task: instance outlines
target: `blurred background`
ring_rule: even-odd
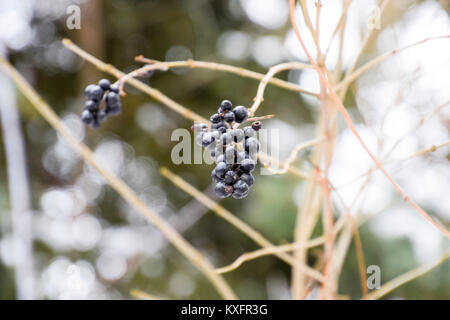
[[[88,52],[126,72],[138,67],[133,58],[139,54],[158,60],[184,60],[189,58],[226,63],[265,73],[270,65],[292,60],[307,61],[288,21],[288,2],[283,0],[166,0],[162,1],[114,0],[105,1],[47,0],[0,1],[0,50],[53,108],[68,127],[94,151],[96,159],[131,186],[157,213],[172,224],[217,267],[227,265],[244,252],[258,249],[252,241],[161,176],[158,168],[167,166],[199,189],[214,197],[209,186],[212,167],[207,165],[174,165],[170,159],[171,149],[176,143],[169,140],[173,129],[190,127],[192,123],[133,88],[126,87],[128,95],[122,98],[124,109],[120,116],[109,118],[97,131],[84,127],[79,118],[84,103],[83,87],[106,76],[62,46],[61,39],[67,37]],[[130,299],[130,289],[136,288],[161,297],[202,299],[219,297],[205,278],[150,225],[109,187],[101,177],[83,163],[2,73],[0,80],[3,125],[0,139],[0,298],[75,299]],[[344,102],[363,137],[381,160],[402,159],[420,149],[448,142],[450,130],[450,43],[447,38],[418,46],[390,58],[364,75],[352,85]],[[357,203],[357,217],[368,220],[360,229],[366,264],[380,266],[383,283],[402,273],[439,258],[449,247],[449,241],[407,206],[384,178],[376,172]],[[292,242],[297,207],[301,206],[304,181],[291,176],[257,176],[255,187],[245,201],[226,199],[220,203],[276,244]],[[249,107],[256,92],[258,81],[213,71],[179,69],[157,73],[144,81],[207,119],[217,108],[223,98]],[[450,34],[449,1],[396,0],[390,2],[382,18],[381,29],[376,32],[362,58],[363,62],[387,51],[428,37]],[[389,171],[411,197],[448,228],[450,224],[450,155],[448,146],[433,153],[388,165]],[[280,146],[280,158],[285,159],[295,145],[314,136],[319,104],[313,99],[269,85],[259,116],[275,112],[276,118],[264,122],[265,128],[278,128],[283,142]],[[252,261],[225,276],[241,299],[290,299],[290,266],[271,256]],[[370,159],[342,122],[329,178],[345,201],[351,204],[365,180],[356,178],[372,167]],[[8,182],[6,140],[15,141],[14,121],[5,120],[19,108],[21,132],[23,136],[28,178],[20,176],[18,192],[31,203],[22,202],[22,208],[30,212],[31,226],[27,229],[27,219],[13,221],[11,191]],[[448,261],[428,274],[394,291],[387,298],[410,299],[450,299],[450,265]],[[359,51],[371,15],[376,12],[377,1],[353,1],[349,11],[343,53],[343,68],[350,66]],[[361,293],[356,256],[353,243],[349,250],[339,283],[341,296],[359,298]],[[341,14],[343,1],[324,1],[321,17],[321,44],[325,48]],[[290,71],[279,76],[316,92],[320,85],[313,72]],[[81,6],[81,29],[69,30],[66,24],[69,5]],[[20,233],[33,239],[32,254],[14,249],[14,240]],[[338,41],[334,41],[326,64],[331,68],[336,64]],[[20,158],[21,146],[11,142],[13,153]],[[305,30],[306,45],[312,49],[313,43]],[[21,277],[15,277],[17,266],[21,267]],[[314,6],[311,0],[310,15],[315,16]],[[296,165],[307,168],[309,164],[299,161]],[[311,250],[311,263],[315,258],[315,250]]]

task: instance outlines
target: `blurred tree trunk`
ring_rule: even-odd
[[[0,88],[2,88],[2,92],[0,96],[0,116],[2,125],[7,167],[9,189],[10,203],[12,218],[13,248],[15,272],[16,294],[18,299],[34,299],[34,278],[32,216],[30,202],[30,193],[24,139],[20,126],[20,119],[15,96],[15,90],[11,81],[4,73],[0,73]]]

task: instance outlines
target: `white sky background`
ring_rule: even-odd
[[[145,263],[140,270],[150,277],[160,276],[163,272],[164,258],[156,252],[164,240],[150,227],[142,228],[142,222],[126,204],[120,209],[130,222],[129,228],[113,228],[93,215],[80,215],[87,203],[92,204],[103,197],[103,180],[86,168],[72,187],[50,189],[42,195],[36,225],[36,236],[62,254],[42,270],[42,295],[51,298],[117,297],[119,293],[104,288],[98,278],[117,281],[137,271],[129,267],[127,260],[142,254],[153,262],[151,269]],[[428,118],[422,126],[404,138],[405,134],[415,127],[422,117],[430,115],[435,108],[450,100],[450,39],[434,41],[415,47],[390,58],[361,77],[356,83],[356,106],[365,121],[358,129],[364,140],[381,160],[386,160],[386,152],[402,137],[401,142],[389,158],[400,159],[420,149],[449,141],[449,131],[444,122],[450,120],[450,107],[442,109],[440,113]],[[229,0],[229,11],[237,19],[248,19],[260,28],[257,35],[241,30],[227,30],[217,39],[217,49],[223,57],[232,61],[251,59],[264,67],[290,60],[306,61],[306,57],[289,25],[288,16],[288,0]],[[357,206],[360,214],[378,214],[369,222],[372,229],[383,237],[407,236],[411,239],[419,262],[426,262],[442,254],[444,241],[442,236],[412,209],[402,203],[400,198],[383,176],[377,173]],[[40,41],[46,43],[46,51],[33,57],[64,70],[73,70],[77,65],[61,47],[51,22],[32,29],[29,23],[34,15],[55,19],[64,15],[66,6],[74,1],[30,0],[13,1],[0,0],[0,55],[10,50],[21,50]],[[450,169],[446,156],[449,152],[447,147],[429,156],[416,158],[397,165],[388,165],[387,169],[414,200],[435,213],[442,219],[450,219]],[[409,7],[415,1],[391,1],[407,12],[391,25],[383,25],[371,57],[428,37],[450,34],[450,19],[437,1],[428,1]],[[157,169],[152,159],[137,159],[131,146],[116,139],[101,141],[95,150],[95,155],[136,189],[143,190],[142,196],[163,214],[170,215],[172,210],[163,190],[157,187]],[[329,180],[337,187],[346,184],[372,167],[372,162],[342,121]],[[350,7],[345,36],[343,56],[344,67],[349,66],[357,54],[367,27],[367,22],[375,7],[375,0],[365,1],[354,1]],[[44,138],[53,141],[42,159],[43,165],[50,173],[63,176],[68,174],[76,164],[77,158],[60,137],[47,134]],[[292,126],[280,119],[276,119],[267,124],[288,133],[280,148],[281,158],[286,158],[294,145],[312,137],[313,128],[309,125]],[[340,16],[343,4],[340,0],[324,1],[320,20],[321,48],[325,49]],[[179,272],[173,275],[167,290],[175,297],[187,297],[195,288],[195,277],[187,273]],[[281,275],[275,275],[267,281],[270,298],[286,297],[287,285]],[[95,263],[81,260],[71,261],[63,256],[66,250],[85,251],[99,249],[99,256]],[[307,90],[319,91],[318,79],[313,72],[303,72],[297,82]],[[5,264],[12,264],[11,236],[7,234],[0,241],[0,256]],[[63,119],[80,140],[84,137],[84,128],[75,114],[66,114]],[[358,181],[338,190],[347,204],[352,202],[364,179]],[[305,42],[311,53],[315,55],[314,43],[305,25],[302,14],[297,9],[296,16]],[[336,64],[338,41],[334,40],[326,63],[329,68]],[[145,104],[136,113],[142,115],[159,110],[158,106]],[[315,26],[315,6],[308,0],[310,15]],[[302,97],[311,104],[312,110],[318,110],[317,102],[308,97]],[[166,113],[160,109],[158,117],[167,119],[159,123],[171,123]],[[293,193],[294,202],[299,199],[301,188],[296,188]],[[150,242],[156,244],[151,249],[144,245]],[[29,125],[27,131],[39,130]],[[168,48],[168,57],[174,52]],[[136,122],[145,128],[147,124]]]

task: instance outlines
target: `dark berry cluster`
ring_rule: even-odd
[[[225,198],[232,196],[236,199],[240,199],[244,198],[248,195],[250,187],[254,184],[254,178],[252,174],[257,160],[257,154],[259,150],[259,142],[255,133],[261,128],[261,121],[254,122],[251,126],[247,126],[243,128],[237,128],[236,124],[243,123],[248,117],[248,110],[243,106],[237,106],[232,109],[232,103],[225,99],[221,104],[218,112],[212,115],[210,119],[212,124],[210,130],[206,124],[199,123],[194,126],[194,131],[198,132],[196,139],[196,143],[210,150],[211,157],[216,161],[216,166],[212,173],[212,179],[215,184],[215,191],[218,197]]]
[[[106,119],[110,115],[116,115],[120,113],[122,108],[120,103],[119,86],[116,84],[110,84],[109,80],[105,79],[101,79],[97,85],[91,84],[86,87],[84,91],[84,95],[87,100],[84,106],[84,110],[81,115],[82,121],[86,124],[90,125],[94,128],[98,128],[100,126],[100,122]],[[105,107],[101,106],[102,101],[105,101]]]

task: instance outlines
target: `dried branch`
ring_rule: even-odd
[[[289,63],[284,63],[271,67],[267,73],[261,81],[258,87],[257,94],[252,105],[249,109],[249,117],[252,117],[256,112],[262,102],[263,102],[264,98],[263,99],[265,89],[270,80],[275,74],[285,70],[291,70],[296,69],[296,70],[300,69],[301,70],[310,68],[312,66],[297,62],[287,62]],[[313,94],[317,97],[318,97],[318,94]]]
[[[143,56],[136,56],[135,61],[147,63],[151,65],[155,65],[154,70],[165,70],[182,67],[196,68],[201,69],[206,69],[214,71],[221,71],[231,73],[246,78],[248,78],[260,81],[264,78],[264,74],[242,68],[230,65],[211,62],[192,60],[179,61],[163,62],[151,59],[144,58]],[[300,86],[293,83],[276,78],[271,78],[269,83],[278,87],[308,95],[314,96],[318,95],[302,88]]]
[[[263,248],[252,252],[247,252],[238,257],[234,262],[227,266],[222,267],[216,269],[216,272],[220,274],[227,273],[235,270],[240,267],[243,263],[265,256],[283,252],[291,251],[298,248],[311,248],[320,245],[324,243],[325,239],[324,237],[319,237],[304,243],[293,243],[277,246]]]

